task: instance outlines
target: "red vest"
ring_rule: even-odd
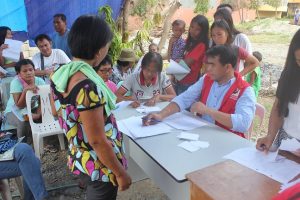
[[[235,108],[237,101],[249,85],[247,82],[243,80],[241,76],[238,72],[234,72],[234,75],[236,79],[225,95],[220,106],[219,111],[225,113],[232,114],[235,112]],[[209,75],[206,75],[204,79],[200,100],[205,106],[213,83],[215,81],[211,79]],[[233,131],[227,127],[216,121],[215,120],[216,125],[217,125],[238,135],[245,138],[245,137],[244,133]]]

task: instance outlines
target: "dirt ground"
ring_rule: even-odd
[[[58,153],[51,153],[47,152],[41,157],[43,175],[48,189],[52,199],[64,200],[79,199],[85,199],[85,192],[78,187],[78,179],[70,173],[66,165],[66,151],[59,151]],[[167,200],[168,198],[149,178],[144,180],[133,183],[131,187],[127,191],[118,193],[118,200]],[[288,44],[275,44],[257,43],[253,43],[253,49],[262,52],[265,61],[283,66],[288,48]],[[274,96],[259,95],[258,102],[265,106],[267,112],[262,127],[258,129],[257,122],[254,129],[255,133],[252,138],[253,142],[258,138],[264,136],[267,132],[267,125],[271,107],[274,100]],[[11,190],[16,199],[20,199],[18,196],[18,191],[12,179]]]

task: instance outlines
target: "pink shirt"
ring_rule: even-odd
[[[115,83],[109,80],[106,82],[105,82],[108,88],[114,93],[117,91],[117,87]]]

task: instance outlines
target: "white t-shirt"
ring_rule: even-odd
[[[142,72],[138,72],[140,73],[134,73],[128,76],[124,81],[121,87],[123,88],[127,91],[131,91],[134,98],[138,100],[146,100],[151,98],[155,95],[159,94],[163,94],[167,88],[171,86],[171,83],[169,79],[166,74],[162,73],[160,73],[160,78],[158,78],[158,76],[155,78],[150,86],[146,86],[143,82],[143,77],[140,76]]]
[[[69,58],[62,50],[58,49],[52,49],[52,52],[50,56],[49,57],[45,57],[44,55],[44,69],[52,68],[54,64],[65,64],[70,62],[71,61]],[[32,57],[32,60],[35,66],[35,69],[41,69],[41,54],[40,52],[36,54]]]
[[[251,43],[249,39],[245,34],[241,33],[240,33],[236,35],[235,39],[232,44],[242,48],[246,50],[251,56],[252,54],[252,47]],[[244,68],[244,61],[242,60],[240,60],[239,69],[239,71],[242,71]]]
[[[283,128],[289,136],[291,136],[299,140],[300,140],[300,100],[296,103],[297,104],[291,103],[288,104],[288,108],[289,112],[288,115],[284,120]]]

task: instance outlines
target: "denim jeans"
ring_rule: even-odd
[[[32,148],[28,145],[24,143],[20,143],[15,147],[14,154],[14,160],[8,161],[0,161],[0,179],[11,178],[19,176],[23,176],[24,196],[24,200],[41,200],[48,195],[46,190],[40,168],[41,167],[39,159],[35,155]]]
[[[182,84],[178,82],[177,82],[175,86],[175,91],[177,95],[177,96],[186,91],[192,84]]]

